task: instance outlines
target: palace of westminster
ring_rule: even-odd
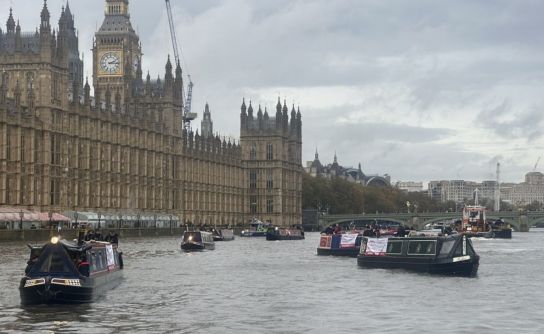
[[[301,223],[302,141],[300,112],[278,102],[275,115],[270,116],[259,107],[255,112],[251,103],[242,102],[240,117],[240,137],[238,142],[227,141],[214,134],[209,108],[206,104],[200,133],[185,129],[182,118],[184,99],[182,69],[167,58],[164,76],[154,80],[143,76],[141,66],[142,46],[130,20],[128,0],[105,0],[105,18],[93,40],[93,77],[94,97],[90,95],[90,83],[84,82],[83,62],[79,53],[79,43],[73,16],[68,5],[63,9],[56,29],[52,28],[46,0],[41,11],[39,29],[24,33],[10,10],[5,32],[0,28],[0,208],[20,208],[40,212],[90,211],[134,213],[141,212],[176,215],[182,221],[197,224],[244,224],[254,218],[280,225],[291,225]]]

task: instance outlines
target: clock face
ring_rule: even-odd
[[[119,54],[114,52],[107,52],[102,55],[102,56],[100,60],[100,67],[101,71],[107,74],[111,75],[120,74],[121,70],[121,63]]]

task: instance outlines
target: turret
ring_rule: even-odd
[[[174,86],[174,97],[179,104],[182,104],[183,100],[183,81],[182,70],[179,61],[178,61],[176,65],[175,75]]]
[[[278,97],[278,102],[276,106],[276,130],[281,130],[283,125],[282,116],[282,107],[280,99],[280,97]]]
[[[47,0],[44,0],[44,4],[41,12],[41,16],[40,33],[42,36],[48,34],[46,35],[50,34],[51,30],[50,25],[50,15],[49,11],[47,7]]]
[[[283,112],[282,117],[282,121],[283,131],[286,132],[288,131],[289,123],[288,112],[288,108],[286,104],[286,102],[284,99],[284,104],[282,110]]]
[[[246,129],[247,127],[247,108],[245,103],[245,99],[244,97],[241,107],[240,119],[241,123],[241,129]]]
[[[248,118],[249,120],[253,120],[253,111],[252,102],[250,101],[248,109]]]
[[[258,121],[258,125],[259,129],[263,129],[263,114],[260,104],[259,106],[257,116]]]
[[[19,22],[18,20],[17,22],[15,36],[15,49],[16,51],[20,51],[22,48],[21,29]]]
[[[297,115],[297,131],[298,139],[302,139],[302,126],[301,115],[300,108],[298,108]]]
[[[146,85],[145,92],[146,90],[146,95],[151,96],[151,83],[150,74],[148,70],[148,73],[146,77]]]
[[[90,105],[90,86],[88,80],[88,78],[86,78],[86,82],[84,88],[84,101],[85,105]]]
[[[15,21],[13,17],[13,12],[11,7],[10,10],[10,11],[6,26],[7,28],[7,33],[10,34],[14,34],[15,32]]]
[[[172,65],[170,60],[170,56],[168,56],[167,62],[165,68],[165,95],[169,95],[174,92],[173,91],[174,77],[173,78]]]
[[[297,131],[297,126],[295,106],[293,104],[291,112],[290,125],[290,131],[291,135],[295,136]]]

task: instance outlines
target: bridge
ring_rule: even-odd
[[[432,213],[422,212],[415,212],[417,213],[367,214],[324,215],[318,215],[318,226],[320,230],[333,224],[348,225],[352,223],[366,224],[374,222],[396,222],[403,225],[412,226],[418,229],[423,228],[426,224],[435,222],[456,220],[462,218],[462,212],[436,212]],[[528,232],[530,227],[540,224],[544,224],[544,211],[498,211],[500,212],[487,211],[486,217],[493,220],[502,219],[511,225],[515,231],[522,232]]]

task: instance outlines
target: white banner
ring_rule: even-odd
[[[107,264],[109,270],[113,269],[115,266],[115,262],[113,248],[111,244],[107,244],[109,245],[106,245]]]
[[[355,247],[355,245],[358,234],[342,234],[341,238],[340,247],[340,248],[344,248]]]
[[[388,238],[368,238],[365,254],[366,255],[384,256],[386,252],[387,248]]]

